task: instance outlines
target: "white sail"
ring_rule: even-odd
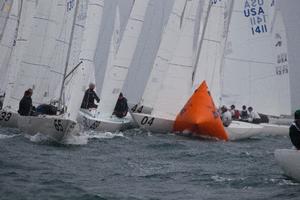
[[[22,52],[21,60],[16,64],[20,64],[13,86],[10,90],[8,98],[6,98],[13,109],[17,109],[18,103],[22,97],[25,90],[32,87],[34,91],[33,98],[34,104],[50,103],[50,100],[59,98],[59,88],[62,81],[67,52],[70,44],[69,43],[71,32],[72,23],[74,18],[74,8],[76,4],[75,0],[64,1],[62,0],[51,1],[45,0],[38,1],[36,12],[34,16],[29,38],[26,47],[26,51]]]
[[[0,53],[1,51],[0,58],[0,94],[1,94],[5,93],[6,87],[7,87],[9,62],[12,54],[13,46],[16,40],[17,35],[17,31],[19,23],[20,14],[22,1],[14,1],[10,10],[9,14],[7,18],[5,27],[0,36]],[[5,16],[2,16],[3,12],[2,14],[1,12],[1,18]],[[7,7],[6,3],[4,7]],[[9,8],[5,8],[5,10],[7,9]]]
[[[299,54],[300,46],[300,41],[299,37],[300,33],[300,22],[299,20],[300,16],[299,9],[300,5],[300,1],[296,0],[278,0],[278,5],[282,13],[283,19],[286,29],[287,36],[288,56],[290,84],[291,106],[291,111],[292,113],[296,110],[300,108],[300,89],[299,85],[300,67],[299,68],[300,58]]]
[[[223,71],[223,84],[222,99],[224,104],[234,104],[238,107],[245,105],[254,107],[254,109],[265,114],[276,115],[285,114],[289,113],[289,103],[281,97],[283,91],[285,91],[285,95],[289,95],[288,75],[278,75],[276,71],[277,65],[277,55],[286,53],[286,43],[284,27],[279,13],[274,16],[272,9],[269,9],[271,12],[270,16],[275,17],[272,34],[270,31],[272,27],[268,26],[270,20],[267,9],[271,4],[267,0],[261,7],[264,11],[264,15],[265,21],[262,21],[259,27],[266,27],[264,32],[253,32],[252,24],[242,11],[245,7],[245,2],[236,1],[229,33]],[[281,36],[282,48],[275,46],[278,40],[276,37]],[[283,101],[287,104],[282,105]],[[284,96],[288,98],[289,96]]]
[[[156,98],[157,100],[158,91],[165,76],[168,70],[169,65],[168,64],[172,58],[173,53],[180,35],[181,27],[181,20],[184,14],[184,10],[187,0],[185,1],[179,0],[175,0],[171,13],[169,17],[168,22],[164,29],[157,54],[155,58],[154,64],[142,97],[140,104],[141,106],[152,109],[155,103]]]
[[[194,74],[193,81],[193,89],[196,89],[202,81],[206,80],[208,87],[209,87],[213,98],[217,105],[219,104],[221,89],[221,67],[223,54],[226,40],[227,36],[227,32],[229,24],[231,12],[232,0],[226,1],[220,1],[216,2],[209,6],[206,6],[208,14],[206,21],[202,29],[203,33],[202,40],[199,41],[201,44],[198,50],[199,54],[195,64]]]
[[[104,4],[104,0],[89,0],[87,12],[87,17],[86,21],[82,47],[81,50],[80,59],[83,63],[82,62],[82,66],[85,66],[89,73],[89,78],[87,78],[86,83],[85,90],[86,88],[88,83],[91,82],[95,83],[95,63],[94,61],[95,53],[97,46],[97,42],[94,42],[99,40],[100,34],[100,28],[102,19]]]
[[[9,19],[11,10],[14,8],[12,8],[13,4],[13,0],[5,0],[0,1],[0,41],[1,41]],[[18,4],[18,1],[15,1],[15,5]],[[13,12],[15,12],[14,10]]]
[[[99,106],[97,110],[100,115],[103,116],[111,116],[113,109],[113,107],[111,110],[111,105],[110,99],[107,99],[111,96],[111,92],[109,89],[110,85],[108,84],[114,84],[109,80],[111,77],[111,72],[112,74],[115,72],[111,71],[113,68],[113,60],[115,59],[118,49],[120,41],[120,23],[119,8],[117,5],[113,32],[110,43],[108,58],[106,67],[105,68],[105,73],[102,85],[102,88],[100,96],[101,101]],[[102,66],[95,66],[95,75],[101,70],[100,67]],[[96,86],[99,85],[100,81],[99,80],[97,81],[96,79]]]
[[[27,45],[28,44],[34,17],[37,7],[36,2],[33,0],[24,0],[22,1],[21,2],[21,10],[18,28],[17,35],[16,43],[13,48],[12,54],[9,61],[7,74],[8,78],[5,93],[6,93],[6,97],[4,100],[3,107],[10,107],[15,110],[17,110],[19,102],[10,97],[12,92],[14,91],[14,86],[15,88],[17,76],[20,65],[21,60],[23,53],[26,49]]]
[[[160,87],[158,91],[158,97],[155,104],[153,108],[152,114],[156,116],[167,117],[169,116],[174,118],[180,111],[190,96],[191,92],[192,78],[194,54],[194,31],[197,13],[199,5],[199,0],[193,1],[187,1],[184,10],[184,14],[181,19],[181,30],[172,58],[168,63],[168,70]]]
[[[67,67],[65,80],[62,93],[63,97],[63,105],[66,106],[66,112],[65,117],[72,120],[76,121],[82,100],[84,92],[86,85],[86,81],[89,77],[89,73],[88,73],[90,61],[93,56],[89,50],[89,48],[95,48],[94,44],[91,45],[91,41],[93,38],[90,31],[96,28],[91,21],[95,21],[95,18],[99,16],[101,19],[103,6],[103,1],[89,0],[91,1],[79,1],[75,19],[73,35],[70,48],[70,54]],[[88,9],[91,9],[88,14]],[[96,18],[98,20],[100,19]]]
[[[102,87],[101,96],[100,98],[101,100],[99,108],[100,112],[105,115],[111,115],[113,112],[119,95],[121,91],[129,69],[137,44],[142,28],[149,0],[135,0],[133,6],[121,42],[119,46],[119,22],[119,11],[117,11],[115,26],[118,29],[115,29],[110,49],[110,53],[108,63],[105,74]]]
[[[71,77],[67,79],[67,83],[65,91],[65,104],[68,106],[67,111],[72,116],[68,116],[72,119],[76,117],[78,109],[79,109],[86,86],[90,79],[92,74],[94,77],[94,70],[95,66],[94,61],[94,57],[95,51],[97,47],[97,42],[99,37],[100,27],[103,11],[104,4],[104,0],[89,0],[86,10],[87,11],[83,27],[84,29],[82,37],[82,42],[80,50],[79,55],[76,60],[73,61],[71,65],[73,68],[80,63],[77,62],[83,61],[74,72]],[[81,12],[79,12],[78,18]],[[69,71],[73,69],[71,68]],[[92,71],[92,73],[89,72]]]

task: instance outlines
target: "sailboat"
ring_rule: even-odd
[[[132,8],[121,42],[120,39],[119,11],[117,6],[114,29],[110,45],[109,55],[105,71],[104,80],[100,80],[96,79],[96,86],[101,87],[100,102],[96,110],[89,110],[81,109],[78,120],[83,124],[86,129],[90,129],[98,131],[108,131],[113,132],[125,129],[131,124],[131,117],[127,116],[123,118],[119,118],[114,115],[113,114],[116,103],[125,81],[138,41],[142,28],[149,0],[137,0],[133,2]],[[99,64],[95,64],[95,72],[93,75],[97,77],[101,69]]]
[[[198,41],[196,51],[193,46],[193,26],[195,23],[195,18],[191,17],[187,17],[187,21],[182,23],[183,28],[179,33],[178,45],[174,53],[163,68],[156,68],[155,64],[151,74],[141,102],[137,109],[132,114],[137,123],[142,127],[155,132],[191,132],[195,135],[202,137],[210,137],[225,140],[232,140],[246,138],[256,133],[262,126],[239,123],[235,123],[225,129],[222,124],[217,112],[214,101],[219,99],[219,72],[226,36],[226,32],[230,19],[230,10],[232,3],[231,1],[215,2],[206,1],[206,3],[203,7]],[[191,16],[196,16],[196,9],[198,6],[193,5],[194,10],[190,11]],[[186,6],[183,10],[187,13],[190,12],[187,5],[192,2],[187,2]],[[208,92],[207,80],[212,89]],[[198,0],[193,2],[197,4]],[[204,99],[202,101],[197,98]]]
[[[254,107],[258,112],[269,115],[276,116],[289,113],[290,108],[289,81],[288,76],[283,68],[287,68],[287,51],[285,30],[280,11],[275,9],[275,3],[272,1],[264,1],[252,8],[256,10],[260,10],[261,14],[249,14],[248,11],[251,7],[247,1],[236,1],[229,33],[226,52],[224,57],[223,76],[222,75],[223,83],[221,99],[223,104],[228,105],[233,104],[240,108],[244,105],[249,105]],[[265,123],[261,123],[262,129],[260,134],[285,135],[288,133],[288,126],[278,125]]]
[[[25,45],[27,44],[30,33],[33,16],[36,10],[36,3],[28,0],[22,0],[20,1],[13,1],[13,4],[11,6],[7,21],[3,31],[1,42],[1,52],[3,52],[1,55],[1,64],[0,68],[1,74],[0,76],[1,82],[0,90],[2,91],[2,97],[4,101],[2,110],[0,110],[0,125],[4,127],[17,128],[18,112],[17,114],[18,105],[16,102],[13,106],[10,101],[9,103],[9,98],[5,98],[5,96],[8,97],[11,90],[10,89],[13,84],[16,77],[15,76],[19,68],[19,61],[23,51],[25,50]]]
[[[179,41],[181,29],[181,25],[186,25],[182,22],[187,22],[187,16],[184,17],[184,11],[187,3],[189,3],[189,9],[191,2],[176,0],[174,3],[172,10],[167,23],[162,34],[160,44],[154,63],[153,67],[141,100],[139,103],[132,108],[132,115],[134,119],[139,125],[139,126],[155,132],[165,132],[172,131],[174,120],[176,116],[169,118],[165,117],[161,117],[152,115],[152,111],[155,110],[154,104],[155,104],[162,81],[168,71],[168,62],[170,62],[172,58],[172,53],[176,47],[176,43]],[[192,44],[188,43],[187,44],[192,46]]]
[[[16,79],[6,98],[9,104],[15,109],[20,97],[26,89],[32,88],[34,92],[33,99],[33,104],[48,104],[57,100],[59,112],[57,115],[18,116],[18,125],[19,129],[31,135],[39,133],[45,135],[54,140],[59,141],[63,140],[67,135],[79,133],[79,127],[76,122],[76,118],[80,107],[80,100],[83,95],[83,90],[79,90],[73,98],[71,103],[67,95],[72,88],[72,83],[74,80],[82,83],[79,78],[84,76],[84,67],[76,69],[76,71],[70,70],[70,63],[74,58],[79,59],[79,50],[75,51],[81,44],[81,38],[85,21],[86,1],[64,1],[59,0],[55,1],[39,1],[37,11],[34,18],[33,24],[27,45],[28,51],[22,53],[22,58]],[[73,39],[76,38],[76,43]]]
[[[290,80],[289,85],[290,83],[291,106],[291,110],[294,111],[300,108],[299,99],[299,58],[298,54],[300,47],[299,39],[300,29],[299,19],[300,15],[297,11],[300,5],[300,2],[296,0],[289,0],[288,3],[285,1],[277,1],[278,8],[279,8],[282,14],[287,34],[288,58],[288,72]],[[299,150],[293,149],[276,149],[274,153],[277,164],[282,168],[284,174],[300,182],[300,173],[299,169],[300,161],[300,157]],[[288,73],[283,73],[286,75]]]

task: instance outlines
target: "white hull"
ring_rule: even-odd
[[[138,125],[140,127],[146,130],[156,133],[167,133],[172,132],[174,123],[174,119],[167,119],[156,117],[154,117],[148,114],[140,113],[132,113],[132,116]]]
[[[259,125],[263,126],[262,132],[261,135],[266,136],[287,136],[289,133],[289,126],[285,125],[280,125],[267,123],[263,123]]]
[[[82,125],[83,125],[84,129],[89,130],[102,131],[102,132],[106,131],[111,132],[121,131],[126,129],[130,127],[132,125],[132,121],[130,117],[128,115],[124,118],[118,118],[114,116],[98,118],[87,112],[79,111],[79,113],[77,121]]]
[[[261,125],[254,124],[245,122],[237,121],[232,121],[232,123],[228,126],[230,127],[225,127],[225,129],[228,135],[230,141],[231,140],[235,140],[246,139],[260,134],[263,128]]]
[[[269,123],[273,124],[284,125],[290,126],[293,122],[294,120],[291,118],[274,118],[270,117],[269,119]]]
[[[61,141],[69,135],[74,135],[79,134],[79,128],[78,124],[74,121],[66,119],[60,116],[55,116],[41,115],[39,116],[19,116],[18,125],[18,126],[20,130],[25,132],[30,135],[34,135],[38,133],[46,136],[56,141]]]
[[[12,111],[8,109],[3,109],[1,110],[0,111],[0,126],[4,127],[13,128],[18,128],[18,119],[20,115],[14,111]]]
[[[300,181],[300,152],[299,150],[287,149],[278,149],[274,151],[275,157],[275,158],[277,162],[287,176],[297,180]]]
[[[133,119],[138,123],[139,127],[155,133],[168,133],[173,131],[173,126],[175,122],[175,120],[174,119],[170,119],[155,117],[154,116],[142,113],[132,113]],[[262,129],[262,126],[254,124],[236,121],[233,121],[230,126],[225,128],[230,140],[233,140],[246,139],[256,135],[260,134]]]

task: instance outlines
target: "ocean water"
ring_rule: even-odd
[[[63,144],[54,143],[38,135],[31,137],[25,135],[17,130],[0,128],[0,199],[23,200],[31,199],[96,200],[112,200],[123,199],[127,200],[158,199],[206,200],[221,199],[227,200],[242,199],[300,199],[300,184],[284,176],[280,168],[275,163],[273,152],[278,148],[291,148],[289,137],[259,137],[252,139],[233,142],[226,142],[202,140],[169,134],[152,134],[136,129],[118,133],[108,133],[86,132],[79,137],[70,139]]]

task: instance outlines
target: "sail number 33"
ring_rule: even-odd
[[[1,112],[0,117],[0,121],[4,121],[2,120],[6,121],[9,121],[12,115],[12,113],[8,112]]]

